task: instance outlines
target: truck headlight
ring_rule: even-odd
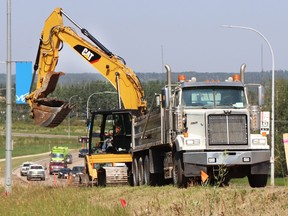
[[[252,144],[255,145],[265,145],[266,143],[266,139],[257,138],[253,138],[255,139],[252,139]]]
[[[185,142],[186,145],[200,145],[200,139],[186,139]]]

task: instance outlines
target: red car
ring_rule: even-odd
[[[50,174],[51,175],[55,173],[57,173],[58,175],[59,170],[63,168],[67,168],[67,164],[64,162],[50,162],[49,166],[49,170]]]

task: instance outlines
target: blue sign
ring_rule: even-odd
[[[29,94],[32,77],[32,62],[16,62],[16,104],[27,104],[25,97],[26,96]]]

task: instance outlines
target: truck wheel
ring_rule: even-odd
[[[106,186],[106,170],[103,168],[102,168],[97,171],[98,179],[98,186],[106,187],[104,186]]]
[[[145,184],[144,177],[144,170],[143,163],[143,159],[141,156],[138,161],[138,166],[139,180],[139,184],[140,186]]]
[[[133,160],[132,168],[133,176],[133,185],[135,186],[139,186],[139,175],[138,164],[136,156]]]
[[[254,174],[249,174],[248,177],[248,179],[250,187],[254,188],[261,187],[265,187],[267,185],[268,175],[266,174],[260,174],[252,175]]]
[[[151,184],[150,175],[150,164],[149,157],[150,156],[146,155],[144,161],[144,183],[145,185],[149,185]]]
[[[187,180],[185,176],[184,175],[183,163],[182,158],[182,153],[179,152],[175,152],[173,159],[173,182],[174,186],[179,187],[177,188],[182,188],[182,187],[186,188],[187,186]]]

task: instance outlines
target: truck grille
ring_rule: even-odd
[[[248,145],[247,119],[247,115],[242,115],[238,114],[240,115],[209,115],[208,118],[208,144],[211,145]]]

